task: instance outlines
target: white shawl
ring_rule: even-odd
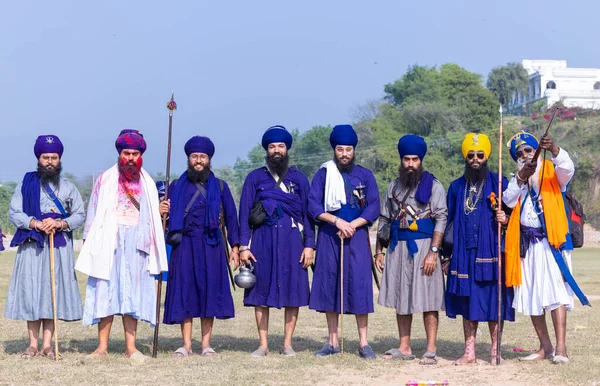
[[[75,269],[89,276],[109,281],[116,248],[118,226],[117,221],[118,191],[118,183],[119,173],[117,164],[102,174],[98,194],[97,206],[94,218],[78,258]],[[148,259],[148,273],[157,274],[168,270],[168,265],[164,237],[159,210],[158,193],[154,181],[145,170],[141,169],[142,198],[140,202],[140,230],[137,245],[137,249],[145,253]]]
[[[324,211],[329,212],[339,210],[341,206],[346,204],[346,197],[344,180],[336,164],[333,160],[330,160],[321,165],[321,168],[326,168],[326,176],[324,198]]]

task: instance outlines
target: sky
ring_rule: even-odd
[[[172,170],[184,171],[186,161],[183,146],[192,135],[208,135],[216,145],[213,167],[232,165],[238,156],[244,158],[269,126],[279,124],[304,132],[314,126],[353,122],[353,109],[369,101],[384,97],[383,86],[401,77],[409,66],[416,64],[432,66],[452,62],[485,77],[492,67],[524,59],[565,59],[570,67],[600,67],[600,51],[596,49],[598,1],[534,1],[512,0],[497,2],[474,0],[453,1],[353,0],[254,1],[148,0],[112,1],[3,1],[0,23],[0,181],[20,181],[24,173],[35,168],[33,145],[38,135],[55,134],[64,142],[63,169],[80,177],[99,173],[113,165],[118,157],[113,143],[122,128],[141,129],[148,143],[143,166],[152,173],[165,172],[169,114],[165,106],[173,90],[179,107],[173,119]]]

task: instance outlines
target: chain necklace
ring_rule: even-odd
[[[469,215],[471,213],[476,210],[478,204],[481,199],[483,192],[482,185],[483,187],[483,180],[476,184],[472,184],[469,180],[465,186],[464,199],[464,211],[465,215]]]

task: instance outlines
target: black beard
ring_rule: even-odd
[[[281,177],[287,171],[289,164],[289,157],[287,154],[279,158],[275,158],[275,154],[271,155],[267,155],[265,158],[269,170],[275,173]]]
[[[42,184],[51,183],[56,186],[58,186],[60,182],[60,176],[62,169],[62,163],[59,161],[56,168],[48,169],[40,163],[38,161],[37,172],[39,177]]]
[[[204,165],[204,166],[203,170],[199,171],[198,171],[193,167],[195,166],[188,165],[187,178],[193,183],[198,183],[196,182],[204,183],[208,180],[211,170],[210,171],[210,166]]]
[[[480,163],[480,167],[476,169],[471,167],[467,162],[465,168],[465,176],[468,181],[474,184],[478,183],[486,179],[489,170],[487,165],[487,161]]]
[[[416,188],[419,182],[424,170],[422,164],[414,171],[409,171],[409,169],[405,168],[401,165],[398,170],[398,174],[401,185],[406,188],[410,190]]]
[[[355,163],[355,155],[347,165],[341,165],[334,153],[334,162],[336,163],[337,167],[340,172],[349,172],[354,167]]]

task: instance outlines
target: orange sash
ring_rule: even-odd
[[[566,241],[566,236],[569,231],[564,202],[562,194],[554,166],[550,160],[544,160],[544,166],[540,170],[540,180],[542,181],[541,194],[540,192],[546,228],[545,231],[550,245],[558,250]],[[512,212],[506,233],[505,254],[506,286],[519,286],[522,282],[520,255],[520,215],[521,201],[520,197]],[[543,180],[541,174],[544,170]]]

